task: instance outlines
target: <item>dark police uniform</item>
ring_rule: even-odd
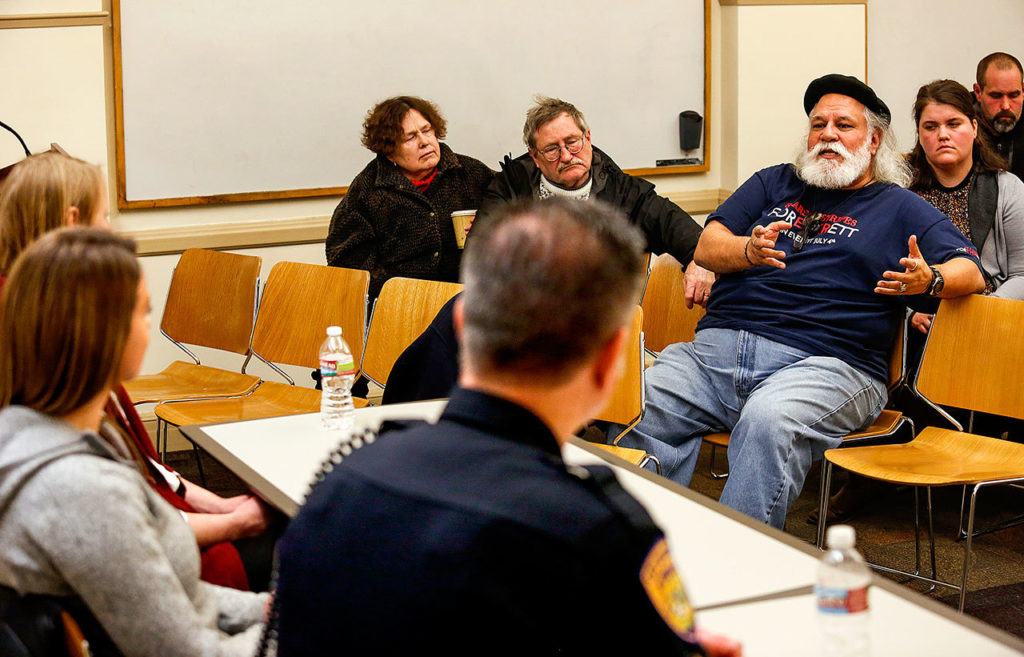
[[[608,468],[578,468],[564,464],[555,437],[536,416],[514,403],[479,392],[457,388],[437,425],[418,424],[385,433],[374,443],[345,458],[312,493],[279,544],[280,561],[277,594],[278,652],[280,656],[391,654],[518,654],[522,655],[693,654],[699,650],[692,641],[692,612],[662,534],[639,504],[623,491]]]

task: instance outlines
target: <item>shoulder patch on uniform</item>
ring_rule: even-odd
[[[669,627],[681,638],[688,640],[692,637],[693,627],[693,609],[689,602],[683,583],[676,570],[669,551],[666,539],[663,537],[654,544],[645,558],[639,572],[640,581],[654,607]]]

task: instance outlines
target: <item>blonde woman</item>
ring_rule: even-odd
[[[38,594],[62,598],[72,610],[76,608],[97,654],[108,654],[113,646],[124,655],[203,656],[252,655],[258,640],[267,595],[242,592],[199,581],[200,560],[193,533],[175,510],[138,474],[129,447],[103,415],[112,390],[138,372],[149,338],[149,297],[131,242],[105,230],[62,229],[43,236],[18,257],[0,298],[0,445],[0,584],[23,594]]]
[[[98,166],[58,153],[48,152],[28,157],[18,164],[0,188],[0,275],[10,270],[16,257],[30,244],[47,232],[66,226],[83,226],[108,227],[108,200],[103,174]]]

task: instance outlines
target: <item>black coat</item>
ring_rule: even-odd
[[[567,468],[555,438],[540,418],[511,402],[476,391],[456,389],[438,423],[382,428],[379,439],[342,459],[313,490],[279,544],[278,610],[279,656],[440,654],[445,655],[692,655],[696,647],[671,630],[650,597],[652,588],[685,637],[692,618],[682,583],[667,557],[663,535],[640,504],[627,494],[607,467]],[[600,618],[614,613],[613,623]]]
[[[376,298],[385,280],[397,276],[454,282],[458,280],[461,251],[457,248],[451,214],[455,210],[478,209],[485,189],[493,177],[493,172],[478,160],[454,153],[446,144],[441,144],[441,154],[436,177],[425,193],[419,192],[393,163],[380,154],[358,174],[333,214],[326,242],[326,257],[329,265],[366,270],[370,273],[370,298]]]
[[[640,228],[647,240],[647,250],[657,254],[668,252],[685,265],[691,261],[702,229],[691,216],[670,200],[658,195],[653,184],[643,179],[627,174],[606,154],[594,146],[591,172],[593,183],[590,198],[596,198],[622,209],[633,223]],[[541,173],[527,153],[513,160],[506,160],[485,193],[483,204],[478,215],[478,221],[483,220],[502,203],[518,198],[535,196],[540,183]]]

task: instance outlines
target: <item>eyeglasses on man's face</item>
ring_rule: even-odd
[[[542,158],[549,162],[554,162],[560,160],[562,148],[564,148],[572,155],[578,154],[583,148],[586,142],[585,136],[580,135],[566,139],[562,144],[552,144],[538,151]]]

